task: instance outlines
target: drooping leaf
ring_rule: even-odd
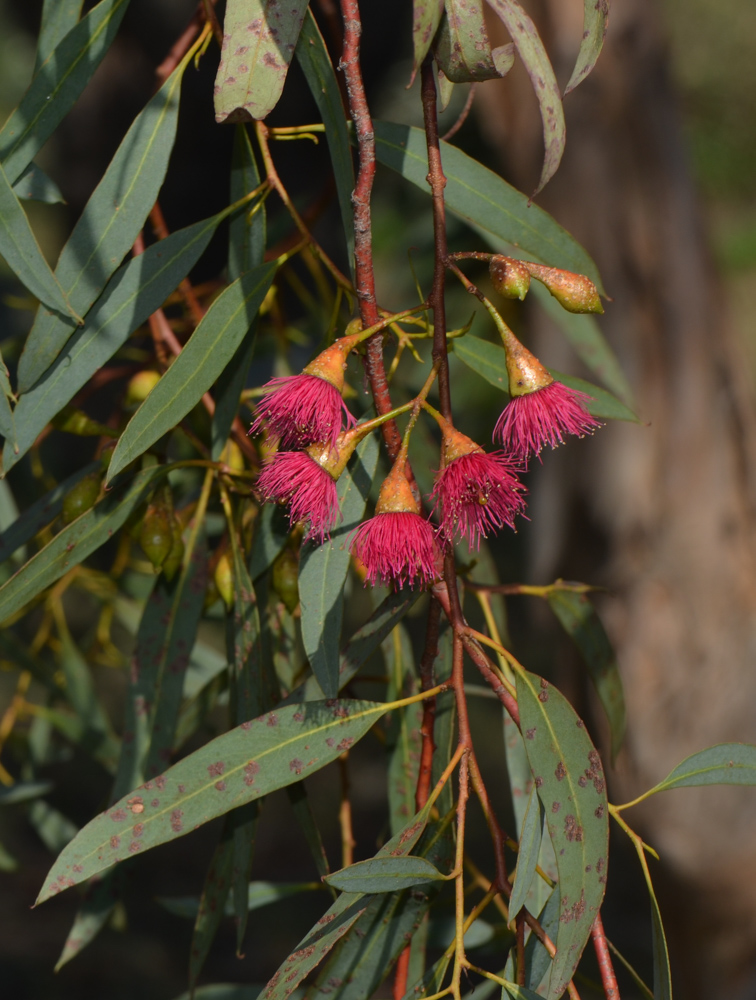
[[[0,129],[0,160],[11,184],[17,180],[77,100],[102,60],[115,36],[127,8],[129,0],[101,0],[60,41],[35,74],[20,104]]]
[[[439,26],[444,10],[444,0],[413,0],[413,67],[412,76],[413,80],[430,48]]]
[[[296,55],[326,127],[326,134],[347,247],[347,255],[352,273],[354,270],[354,228],[351,196],[355,185],[354,170],[344,109],[338,84],[327,49],[312,12],[307,9],[297,45]]]
[[[306,882],[290,882],[278,883],[263,881],[255,881],[248,884],[248,908],[250,912],[267,906],[273,903],[312,891],[323,888],[320,883]],[[199,897],[160,897],[155,900],[168,912],[181,918],[192,919],[196,917],[200,903]],[[225,908],[225,916],[233,916],[233,908],[228,901]]]
[[[294,815],[305,837],[319,876],[323,878],[329,874],[330,870],[327,856],[321,834],[311,807],[304,783],[299,782],[288,787],[287,792]]]
[[[0,789],[0,807],[18,804],[24,802],[31,801],[49,793],[54,787],[52,783],[48,781],[23,781],[9,787]]]
[[[125,488],[115,489],[92,508],[63,529],[41,550],[0,588],[0,622],[16,613],[45,588],[53,583],[69,569],[77,565],[108,540],[146,496],[156,479],[166,474],[167,466],[150,468],[139,473]]]
[[[66,35],[75,26],[79,19],[83,5],[83,0],[44,0],[39,31],[35,68],[35,73]]]
[[[268,570],[287,542],[290,531],[288,519],[283,511],[279,506],[272,504],[264,504],[255,523],[255,531],[250,558],[249,571],[251,579],[255,581]]]
[[[342,891],[349,892],[377,893],[393,892],[430,881],[443,880],[445,876],[432,864],[423,858],[409,856],[397,858],[377,858],[355,863],[349,867],[333,873],[325,879],[327,883]]]
[[[608,850],[608,812],[604,777],[600,758],[586,733],[584,725],[559,691],[543,679],[525,671],[517,673],[517,696],[525,746],[538,795],[544,807],[548,829],[556,856],[560,899],[559,924],[555,942],[556,950],[549,981],[548,1000],[556,1000],[561,996],[573,974],[589,936],[591,927],[604,896]]]
[[[538,101],[542,119],[545,151],[544,162],[539,182],[534,195],[540,192],[557,170],[563,153],[565,141],[565,124],[561,97],[552,66],[539,35],[531,19],[516,0],[486,0],[504,24],[530,77]]]
[[[59,857],[38,897],[38,903],[131,855],[169,841],[230,810],[290,784],[328,764],[362,737],[385,711],[385,704],[353,700],[287,705],[229,731],[178,762],[137,794],[129,794],[89,822]]]
[[[84,896],[55,967],[56,973],[92,942],[108,921],[120,897],[122,885],[121,872],[107,872],[104,876],[96,876],[90,880]]]
[[[4,170],[0,164],[0,254],[22,284],[37,298],[49,308],[78,321],[79,317],[73,310],[67,297],[44,257],[32,230],[27,216]]]
[[[30,163],[13,185],[13,191],[20,200],[36,201],[51,204],[66,203],[58,187],[36,164]]]
[[[526,942],[525,951],[526,987],[543,994],[546,988],[552,964],[552,960],[546,948],[535,934],[531,934]],[[559,884],[549,891],[542,907],[536,911],[538,920],[545,933],[553,943],[559,926],[560,908],[560,899]]]
[[[465,337],[453,340],[454,352],[466,365],[508,397],[509,380],[506,367],[506,353],[502,346],[467,334]],[[590,413],[599,419],[615,419],[633,422],[639,422],[634,413],[608,391],[575,377],[549,369],[552,376],[570,387],[583,392],[592,397],[586,405]]]
[[[17,550],[32,540],[36,534],[53,521],[61,512],[64,498],[76,484],[99,467],[99,463],[91,462],[62,481],[55,487],[24,510],[20,515],[0,536],[0,563],[11,557]]]
[[[603,295],[603,285],[595,263],[577,241],[548,214],[537,206],[529,203],[527,197],[506,183],[502,178],[454,146],[441,142],[442,163],[447,182],[444,194],[448,208],[464,219],[551,266],[562,268],[588,276]],[[403,176],[425,192],[430,193],[426,178],[428,172],[425,133],[420,129],[388,122],[375,121],[376,155],[380,161]]]
[[[303,545],[300,560],[299,585],[302,640],[314,674],[326,698],[336,697],[339,689],[339,652],[343,606],[343,589],[351,557],[346,539],[363,518],[366,504],[378,462],[379,448],[375,435],[368,435],[358,447],[347,468],[340,478],[337,487],[342,521],[322,546],[310,541]]]
[[[526,902],[532,882],[536,876],[536,869],[541,848],[544,815],[543,806],[534,789],[532,788],[521,829],[513,889],[509,903],[510,922],[516,917]]]
[[[270,264],[251,270],[227,287],[213,303],[181,352],[133,416],[119,440],[111,460],[108,472],[109,480],[142,454],[164,434],[175,426],[199,401],[230,361],[256,315],[275,274],[276,264]]]
[[[483,17],[483,0],[446,0],[445,11],[435,43],[435,52],[438,65],[447,79],[453,83],[484,81],[504,76],[512,67],[514,60],[514,46],[510,44],[492,49]]]
[[[652,917],[653,945],[653,990],[654,1000],[672,1000],[672,988],[670,963],[668,949],[660,911],[650,878],[646,872],[647,886],[650,898]]]
[[[260,995],[260,1000],[286,1000],[307,975],[316,967],[358,920],[369,904],[371,898],[359,893],[342,893],[329,909],[316,923],[279,968]],[[424,831],[431,811],[426,807],[418,813],[402,832],[391,838],[378,853],[378,857],[400,857],[410,853]]]
[[[8,873],[17,871],[19,866],[17,859],[0,843],[0,871]]]
[[[178,66],[134,121],[119,146],[102,179],[89,199],[59,256],[54,274],[75,311],[81,316],[85,315],[131,248],[162,186],[175,138],[182,78],[189,60],[188,56]],[[71,323],[40,307],[19,361],[18,383],[21,394],[27,392],[49,367],[75,329]]]
[[[109,745],[108,757],[113,757],[113,751],[119,747],[109,719],[98,698],[88,664],[73,641],[67,629],[61,631],[61,662],[66,684],[65,690],[67,699],[76,713],[78,720],[96,743]]]
[[[57,855],[71,841],[78,831],[78,827],[67,817],[44,801],[36,801],[29,810],[28,817],[30,823],[48,850]]]
[[[419,981],[408,980],[409,987],[402,1000],[413,1000],[418,997],[435,995],[440,992],[451,960],[451,955],[444,954],[427,970]]]
[[[190,992],[194,989],[224,914],[226,903],[231,886],[234,850],[232,830],[228,827],[228,816],[222,837],[213,854],[206,876],[197,912],[193,931],[189,962],[189,980]]]
[[[36,708],[36,715],[47,722],[70,743],[79,747],[100,764],[111,774],[115,771],[119,757],[120,741],[114,736],[96,731],[89,726],[77,715],[70,711],[60,710],[41,705]]]
[[[624,736],[626,720],[625,706],[622,683],[614,652],[605,630],[588,596],[571,591],[555,589],[548,593],[548,603],[562,626],[578,647],[588,668],[589,674],[603,707],[610,725],[612,762],[616,759]]]
[[[564,91],[564,97],[577,87],[587,76],[593,68],[602,49],[608,25],[609,7],[609,0],[584,0],[583,33],[576,63],[569,81]]]
[[[713,746],[689,756],[670,772],[664,780],[645,793],[644,798],[656,793],[673,788],[722,784],[751,785],[756,784],[756,746],[742,743],[726,743]]]
[[[20,398],[15,414],[19,436],[17,452],[6,442],[3,454],[3,467],[6,472],[29,449],[42,429],[72,398],[98,369],[104,365],[129,337],[163,302],[192,268],[206,247],[218,225],[234,209],[227,209],[207,219],[172,234],[120,267],[95,306],[89,313],[83,326],[74,333],[54,362],[37,384]]]
[[[256,207],[250,218],[247,214],[240,214],[232,220],[229,226],[229,278],[234,280],[250,269],[262,265],[264,261],[267,224],[265,202]],[[230,179],[230,201],[235,202],[259,187],[261,181],[248,131],[244,125],[238,125],[235,132]]]
[[[215,84],[215,116],[217,122],[239,122],[264,118],[278,104],[309,0],[291,0],[286,5],[280,0],[229,0],[226,7],[221,60]]]
[[[423,712],[422,703],[414,703],[392,713],[386,737],[386,746],[389,754],[388,785],[389,814],[392,834],[402,829],[415,810],[415,799],[422,744],[420,729]],[[407,629],[400,622],[382,645],[389,678],[387,700],[414,695],[419,689],[411,642]]]
[[[502,989],[503,1000],[508,996],[513,1000],[542,1000],[540,995],[525,987],[513,983],[507,982]]]

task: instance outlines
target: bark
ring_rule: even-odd
[[[545,460],[530,509],[533,522],[547,525],[534,544],[532,576],[540,581],[576,569],[611,588],[602,612],[619,654],[629,713],[629,735],[611,784],[613,801],[625,801],[655,783],[686,756],[703,747],[725,741],[756,742],[756,567],[754,539],[755,409],[742,358],[732,336],[720,281],[711,260],[685,156],[661,23],[652,0],[614,0],[605,50],[593,75],[566,99],[567,151],[560,171],[538,200],[587,247],[598,264],[612,301],[600,323],[632,382],[646,426],[612,424],[590,441],[566,447]],[[678,957],[685,997],[736,997],[753,971],[756,913],[756,789],[706,788],[667,793],[626,815],[639,827],[695,904],[665,910],[673,940],[686,942]],[[542,148],[537,110],[524,72],[478,89],[478,117],[509,178],[526,191],[535,188]],[[543,0],[535,12],[562,85],[569,77],[581,31],[582,4]],[[568,366],[570,353],[547,320],[533,312],[531,330],[536,350],[550,367]]]

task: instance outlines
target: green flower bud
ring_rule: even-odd
[[[64,497],[62,510],[63,522],[66,526],[94,506],[99,494],[101,477],[99,473],[93,472],[88,475],[78,482]]]
[[[272,585],[274,590],[279,596],[290,613],[294,612],[299,603],[298,581],[299,561],[297,554],[288,546],[280,554],[273,563],[272,570]]]

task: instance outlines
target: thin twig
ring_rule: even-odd
[[[472,108],[476,90],[476,83],[472,82],[465,103],[456,121],[441,138],[441,141],[448,142],[459,130],[465,122]]]
[[[616,977],[600,913],[598,913],[594,921],[591,932],[605,994],[607,1000],[621,1000]]]

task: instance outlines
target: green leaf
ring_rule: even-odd
[[[51,204],[66,203],[58,187],[36,164],[30,163],[13,185],[13,191],[19,199],[35,201]]]
[[[590,600],[587,595],[565,590],[554,589],[548,592],[548,603],[562,626],[578,647],[588,668],[589,674],[603,707],[610,725],[612,762],[616,759],[624,737],[626,722],[625,704],[621,678],[613,649],[605,630]]]
[[[644,794],[644,799],[653,794],[673,788],[724,784],[747,785],[756,784],[756,746],[742,743],[726,743],[713,746],[689,756],[670,772],[665,779]]]
[[[287,542],[290,531],[288,519],[282,509],[278,505],[270,504],[264,504],[255,523],[255,531],[250,558],[249,573],[253,581],[257,580],[260,576],[268,570]]]
[[[277,883],[261,881],[256,881],[248,884],[248,908],[250,912],[287,898],[293,897],[306,892],[322,888],[321,883],[306,882],[288,883]],[[199,897],[158,897],[155,901],[170,913],[181,918],[192,919],[196,917],[200,903]],[[226,916],[233,916],[234,912],[232,905],[227,901],[224,912]]]
[[[35,73],[66,35],[78,22],[83,4],[83,0],[44,0],[37,46]]]
[[[303,833],[320,878],[327,876],[331,872],[321,834],[316,822],[305,787],[304,782],[298,782],[287,789],[289,799],[295,818]]]
[[[241,213],[231,221],[229,228],[229,278],[234,280],[250,269],[263,264],[266,242],[266,211],[264,201],[256,207],[250,219],[247,213]],[[235,202],[259,187],[261,181],[248,131],[244,125],[238,125],[235,131],[230,180],[230,201]]]
[[[339,689],[339,650],[343,609],[343,590],[350,562],[350,554],[347,542],[348,536],[362,520],[378,462],[379,448],[376,436],[371,434],[358,446],[354,455],[338,483],[338,498],[343,522],[331,533],[331,538],[322,545],[311,542],[303,544],[300,560],[299,583],[302,640],[314,674],[326,698],[336,697]]]
[[[57,972],[92,942],[108,921],[121,895],[121,871],[107,873],[103,876],[96,876],[90,881],[63,948],[54,969]]]
[[[338,84],[326,46],[312,12],[308,8],[296,48],[296,55],[324,123],[347,247],[347,255],[352,273],[354,273],[354,226],[351,196],[355,185],[354,170],[344,109]]]
[[[230,208],[207,219],[172,234],[119,268],[95,306],[89,313],[83,326],[74,333],[54,362],[37,384],[20,398],[14,414],[19,432],[18,451],[14,451],[6,440],[3,456],[3,467],[7,472],[30,447],[49,421],[66,405],[99,368],[105,364],[130,336],[164,301],[191,269],[204,251],[218,225],[234,208]]]
[[[78,831],[78,827],[64,815],[44,801],[36,801],[28,812],[28,820],[48,850],[57,855],[71,841]]]
[[[515,1000],[542,1000],[541,996],[527,988],[516,984],[507,982],[502,989],[503,1000],[505,1000],[504,994]]]
[[[224,34],[220,64],[214,87],[215,118],[218,123],[264,119],[279,101],[309,0],[289,0],[288,4],[279,0],[228,0],[224,22]]]
[[[212,857],[206,876],[194,926],[190,951],[188,980],[191,993],[195,986],[223,916],[231,885],[234,855],[233,833],[229,826],[227,818],[222,837]]]
[[[672,991],[671,972],[668,949],[660,911],[649,875],[646,872],[646,880],[650,898],[652,915],[653,947],[653,990],[654,1000],[672,1000]]]
[[[0,564],[9,558],[20,548],[32,540],[36,534],[53,521],[61,512],[64,498],[77,483],[99,467],[99,462],[91,462],[62,481],[54,488],[32,504],[0,535]]]
[[[290,784],[328,764],[361,738],[387,709],[383,703],[351,700],[285,706],[244,724],[215,739],[183,759],[144,787],[143,794],[129,794],[89,822],[56,861],[38,898],[38,903],[131,855],[169,841],[230,810]]]
[[[579,243],[548,214],[493,172],[454,146],[441,142],[443,168],[446,177],[445,200],[448,208],[462,218],[548,264],[588,276],[603,295],[603,286],[596,265]],[[421,129],[387,122],[375,121],[376,156],[384,164],[399,173],[426,193],[430,193],[426,178],[428,172],[425,134]]]
[[[40,592],[60,578],[67,570],[80,563],[109,539],[147,495],[156,479],[166,474],[169,468],[162,466],[141,471],[125,488],[115,489],[92,508],[63,529],[41,550],[0,588],[0,623],[21,609]]]
[[[0,871],[9,873],[18,870],[19,864],[15,857],[0,843]]]
[[[389,814],[392,834],[398,832],[406,823],[415,810],[415,798],[422,745],[421,727],[423,711],[422,703],[418,702],[404,707],[391,714],[386,740],[386,747],[389,754],[388,785]],[[399,623],[383,643],[383,651],[389,678],[387,700],[414,695],[419,689],[410,637],[403,624]]]
[[[15,183],[87,86],[114,38],[128,6],[128,0],[102,0],[65,35],[37,71],[19,106],[8,118],[0,131],[0,160],[11,183]]]
[[[552,964],[552,960],[548,952],[536,935],[531,934],[526,941],[525,954],[526,986],[540,993],[545,991]],[[559,884],[549,891],[545,903],[536,911],[539,922],[545,933],[553,942],[559,927],[560,901]]]
[[[0,164],[0,253],[19,280],[32,294],[51,309],[71,317],[77,322],[80,318],[73,310],[63,290],[51,270],[41,251],[26,214],[4,170]]]
[[[430,48],[439,26],[444,10],[444,0],[413,0],[413,61],[412,80],[413,80]]]
[[[114,763],[118,758],[119,742],[116,738],[108,717],[98,699],[89,666],[72,639],[67,629],[59,627],[61,643],[60,660],[65,680],[65,693],[70,704],[84,728],[87,739],[82,743],[95,742],[101,754]]]
[[[548,1000],[560,998],[574,973],[604,896],[608,850],[608,809],[601,761],[586,732],[584,725],[558,690],[537,675],[523,671],[517,673],[517,696],[524,742],[539,797],[544,807],[548,829],[556,856],[559,888],[559,924],[555,942],[556,950],[549,981]]]
[[[59,732],[69,742],[78,747],[103,766],[111,774],[115,772],[119,756],[120,742],[115,736],[102,733],[90,727],[77,715],[67,711],[61,711],[42,705],[37,707],[36,712],[39,717],[45,720]]]
[[[595,317],[590,315],[579,315],[566,311],[540,282],[531,282],[530,293],[567,338],[581,360],[599,379],[604,385],[630,408],[634,407],[634,395],[630,384],[621,367],[616,355],[603,335],[599,323]]]
[[[201,986],[192,991],[183,994],[176,1000],[256,1000],[260,993],[262,987],[258,985],[241,985],[229,983],[220,983]]]
[[[609,8],[609,0],[584,0],[583,30],[580,47],[575,66],[569,81],[564,91],[564,97],[577,87],[589,74],[593,68],[602,49],[608,24]]]
[[[398,858],[376,858],[356,863],[329,876],[324,881],[342,891],[349,892],[376,893],[393,892],[430,881],[442,880],[446,877],[431,863],[420,857],[407,856]]]
[[[157,197],[165,176],[176,133],[181,83],[189,59],[185,58],[135,119],[119,146],[102,179],[89,199],[59,256],[54,274],[74,310],[82,317],[86,314],[133,245]],[[26,393],[50,366],[73,332],[72,324],[40,307],[37,313],[19,362],[18,383],[20,393]]]
[[[515,918],[526,903],[531,884],[536,876],[536,869],[541,848],[544,816],[543,805],[532,788],[522,824],[519,842],[519,848],[515,870],[513,890],[509,902],[510,923]]]
[[[516,0],[487,0],[489,5],[503,22],[530,77],[538,101],[542,119],[545,151],[544,162],[539,182],[534,195],[539,193],[556,171],[562,158],[565,142],[565,124],[561,97],[552,66],[533,22]]]
[[[0,807],[31,801],[49,793],[54,787],[51,782],[43,781],[29,781],[25,782],[19,782],[12,786],[0,789]]]
[[[157,383],[131,419],[119,440],[111,460],[108,472],[109,481],[181,421],[200,400],[230,361],[253,321],[276,272],[276,264],[269,264],[249,271],[226,288],[213,303],[173,364]]]
[[[464,337],[453,341],[453,351],[466,365],[508,397],[509,381],[506,366],[506,352],[502,346],[468,334]],[[583,380],[548,368],[552,376],[566,385],[592,397],[586,404],[589,412],[598,419],[614,419],[639,422],[635,414],[609,392]]]
[[[512,67],[514,61],[513,44],[504,45],[492,50],[483,15],[483,0],[446,0],[445,12],[435,43],[435,52],[437,64],[447,79],[453,83],[477,82],[503,77]]]

